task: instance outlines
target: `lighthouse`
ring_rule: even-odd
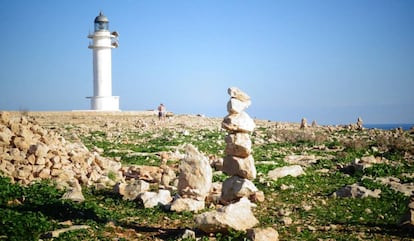
[[[111,50],[118,47],[118,38],[119,34],[115,31],[111,32],[109,30],[109,19],[100,12],[99,16],[96,17],[94,21],[94,33],[88,35],[88,38],[92,39],[88,47],[88,48],[93,50],[93,96],[87,98],[91,98],[91,109],[101,111],[119,111],[119,96],[112,96],[112,81],[111,58]]]

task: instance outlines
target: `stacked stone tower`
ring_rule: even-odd
[[[257,225],[258,221],[255,217],[251,209],[254,205],[250,201],[262,201],[264,197],[262,192],[257,189],[251,180],[256,177],[256,170],[252,153],[250,135],[253,131],[255,127],[254,121],[245,111],[251,104],[250,97],[239,89],[235,87],[230,87],[228,91],[230,98],[227,104],[228,115],[223,119],[222,126],[229,133],[225,138],[226,143],[225,154],[222,171],[231,176],[223,182],[220,202],[225,205],[216,210],[200,214],[195,217],[195,221],[197,228],[207,233],[222,232],[227,232],[229,228],[240,231],[245,231]]]
[[[239,89],[235,87],[228,88],[228,94],[230,95],[230,99],[227,104],[228,115],[224,119],[222,123],[222,127],[227,130],[228,134],[225,138],[226,145],[225,152],[225,156],[223,162],[223,171],[231,177],[224,181],[221,197],[221,202],[233,202],[238,200],[243,197],[251,198],[258,190],[250,180],[256,179],[256,169],[254,163],[254,159],[252,155],[252,144],[250,136],[256,126],[253,120],[245,111],[250,105],[251,103],[250,97]]]

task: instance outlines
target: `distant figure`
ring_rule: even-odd
[[[161,103],[158,108],[158,114],[159,120],[165,120],[166,114],[166,110],[165,106]]]

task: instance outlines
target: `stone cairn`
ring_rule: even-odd
[[[230,95],[230,99],[227,104],[228,115],[224,119],[221,126],[229,133],[225,138],[226,145],[225,152],[225,156],[223,162],[223,171],[231,177],[225,180],[223,183],[221,202],[225,204],[237,201],[241,198],[244,197],[248,198],[253,201],[256,201],[259,191],[251,181],[256,177],[256,169],[254,163],[254,159],[252,155],[252,144],[250,136],[256,126],[253,120],[245,111],[250,105],[251,103],[250,97],[239,89],[234,87],[228,88],[228,94]]]
[[[306,120],[306,118],[302,118],[301,120],[300,129],[304,129],[308,128],[307,118]]]
[[[259,192],[251,180],[256,179],[256,170],[252,153],[250,135],[253,131],[255,127],[254,121],[244,110],[250,106],[251,102],[249,96],[236,87],[232,87],[228,89],[228,93],[231,97],[227,104],[228,115],[224,119],[221,126],[229,133],[225,138],[226,145],[222,171],[231,176],[223,182],[220,201],[224,206],[216,210],[200,214],[195,217],[195,222],[198,228],[203,231],[208,233],[219,232],[224,232],[230,228],[241,231],[247,231],[259,223],[250,208],[256,206],[250,202],[264,200],[263,192]]]

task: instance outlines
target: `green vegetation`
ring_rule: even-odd
[[[260,222],[260,227],[272,227],[279,231],[279,240],[409,240],[413,234],[399,231],[398,221],[407,209],[408,198],[373,180],[378,177],[394,176],[400,178],[404,183],[413,182],[413,178],[402,174],[414,172],[414,165],[404,158],[405,153],[414,153],[406,140],[386,136],[381,133],[368,133],[372,138],[358,132],[343,130],[331,133],[320,131],[313,135],[300,131],[279,130],[275,131],[260,127],[254,135],[253,153],[259,177],[254,182],[257,187],[264,192],[266,199],[253,211]],[[160,208],[145,209],[139,202],[124,200],[110,190],[96,190],[92,188],[83,188],[85,202],[79,203],[60,199],[63,193],[50,182],[41,182],[25,187],[12,183],[8,178],[0,177],[0,240],[37,240],[49,231],[65,227],[61,222],[69,220],[74,224],[86,224],[91,228],[63,233],[52,240],[152,240],[159,238],[166,240],[176,240],[185,229],[194,229],[194,214],[188,212],[180,213],[170,212]],[[201,129],[179,132],[170,130],[142,132],[129,132],[110,135],[101,131],[92,132],[80,138],[89,149],[100,148],[104,156],[120,158],[123,164],[157,165],[161,163],[159,153],[165,151],[177,151],[182,144],[191,143],[207,155],[223,156],[225,131]],[[277,167],[285,166],[284,157],[293,154],[312,154],[320,157],[318,162],[306,168],[306,174],[298,177],[285,177],[274,181],[266,178],[266,174]],[[358,183],[370,189],[381,189],[381,197],[360,199],[330,197],[333,192],[346,185]],[[340,166],[348,164],[355,159],[368,155],[373,155],[386,158],[393,163],[374,165],[361,171],[350,174],[341,172]],[[230,230],[228,234],[217,234],[209,236],[198,233],[202,240],[246,240],[246,233]],[[224,181],[228,176],[219,173],[214,176],[214,181]],[[291,223],[286,224],[285,216],[291,218]],[[276,136],[278,141],[266,141]],[[290,187],[287,189],[281,188],[282,185]],[[322,145],[326,148],[314,148]],[[378,147],[378,152],[372,149]]]
[[[89,135],[82,138],[83,143],[90,149],[97,147],[103,149],[103,156],[112,157],[120,157],[123,164],[150,165],[160,166],[160,158],[156,155],[163,151],[173,151],[182,144],[190,143],[197,147],[201,151],[205,153],[217,154],[224,149],[224,141],[225,132],[219,131],[198,130],[193,133],[177,133],[169,130],[165,130],[161,132],[128,133],[124,136],[120,136],[113,138],[108,138],[104,132],[97,131],[93,132]],[[142,153],[142,155],[131,155],[131,153]]]

